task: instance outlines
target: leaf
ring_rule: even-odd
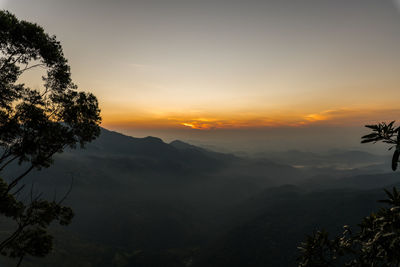
[[[361,143],[365,143],[376,142],[382,139],[380,138],[382,137],[376,137],[378,138],[366,139],[361,141]]]
[[[396,149],[394,152],[392,159],[392,170],[395,171],[397,169],[399,157],[400,156],[400,152]]]
[[[362,139],[371,138],[379,136],[379,134],[377,133],[370,133],[372,134],[365,135],[361,137]]]
[[[385,193],[387,194],[390,199],[393,199],[393,194],[389,191],[386,189],[384,189]]]
[[[378,130],[378,125],[365,125],[365,127],[375,130]]]

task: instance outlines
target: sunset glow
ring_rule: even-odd
[[[166,5],[148,1],[121,1],[117,6],[104,1],[99,4],[90,5],[83,1],[77,9],[58,1],[46,3],[46,11],[35,6],[28,10],[24,0],[1,2],[23,19],[35,21],[59,38],[70,62],[74,80],[81,90],[91,91],[98,97],[102,111],[103,127],[115,129],[155,129],[196,130],[200,132],[210,132],[220,129],[247,129],[267,127],[305,127],[317,125],[346,126],[361,126],[369,122],[395,119],[399,117],[398,106],[400,78],[398,71],[400,67],[400,19],[396,5],[399,1],[379,1],[366,3],[359,1],[280,1],[276,2],[250,1],[249,5],[238,2],[228,4],[223,1],[177,1]],[[62,18],[55,21],[49,14],[59,12],[60,7],[63,13],[79,13],[73,21]],[[41,83],[39,74],[27,74],[22,81],[35,87]],[[103,29],[96,34],[87,35],[97,29]],[[114,19],[105,20],[102,13]]]
[[[373,110],[361,109],[340,109],[336,110],[326,110],[319,113],[307,114],[276,114],[261,116],[238,114],[232,115],[214,116],[209,118],[203,117],[191,117],[186,114],[167,113],[163,114],[143,116],[140,120],[138,115],[134,116],[120,117],[116,118],[104,116],[103,126],[107,127],[131,128],[166,129],[176,129],[187,128],[199,130],[236,129],[246,129],[268,127],[303,127],[317,125],[336,126],[354,126],[358,125],[363,126],[364,124],[377,122],[385,120],[391,120],[400,116],[400,110],[378,109]]]

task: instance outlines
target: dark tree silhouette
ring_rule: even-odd
[[[6,11],[0,11],[0,175],[4,175],[4,170],[11,164],[20,164],[21,173],[13,177],[0,177],[0,214],[16,224],[15,228],[6,239],[0,242],[0,254],[11,257],[18,258],[20,263],[25,255],[44,256],[49,253],[52,247],[52,236],[48,234],[47,229],[51,222],[57,221],[62,225],[69,224],[74,214],[69,207],[62,206],[62,200],[47,201],[40,195],[31,195],[29,201],[20,201],[20,194],[27,191],[22,179],[32,170],[50,166],[56,153],[61,153],[66,147],[75,148],[77,144],[82,148],[86,143],[95,139],[100,133],[99,125],[101,118],[96,97],[89,93],[79,92],[71,79],[70,68],[65,58],[60,44],[55,37],[45,33],[43,28],[35,24],[17,19],[14,15]],[[19,82],[19,78],[26,72],[34,68],[39,68],[43,70],[43,87],[34,89]]]
[[[391,192],[386,189],[387,199],[379,201],[389,205],[370,215],[361,221],[358,232],[353,232],[349,226],[344,226],[344,231],[342,235],[338,236],[333,239],[329,239],[329,234],[325,231],[317,231],[307,237],[305,241],[299,245],[300,254],[298,261],[300,267],[311,266],[400,266],[400,192],[394,187]],[[400,141],[400,127],[394,128],[394,121],[387,124],[383,122],[376,125],[366,125],[367,128],[372,129],[372,133],[362,137],[362,143],[379,142],[381,141],[390,145],[389,150],[394,149],[392,161],[392,168],[395,172],[399,161]]]
[[[380,123],[376,125],[366,125],[365,127],[372,129],[372,133],[369,134],[362,137],[362,143],[371,143],[371,142],[375,143],[380,141],[392,145],[388,148],[391,150],[395,147],[392,159],[392,170],[395,171],[398,165],[400,152],[400,137],[399,130],[400,132],[400,127],[394,127],[395,120],[388,124],[384,122]]]

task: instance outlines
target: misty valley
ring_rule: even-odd
[[[54,226],[50,228],[55,238],[53,251],[44,259],[26,257],[23,266],[187,266],[295,266],[299,243],[316,229],[325,229],[334,235],[342,232],[342,225],[356,225],[361,219],[382,205],[376,201],[385,197],[382,188],[389,188],[400,184],[397,173],[391,172],[388,166],[391,157],[358,151],[333,150],[322,154],[298,151],[271,153],[267,152],[244,156],[217,152],[179,141],[167,143],[156,137],[134,138],[102,128],[100,137],[82,150],[69,150],[56,156],[54,164],[50,168],[30,173],[25,184],[31,185],[33,192],[42,192],[47,199],[60,199],[72,188],[64,203],[73,208],[75,216],[69,227]],[[7,170],[6,175],[11,177],[22,167],[16,164]],[[4,266],[14,266],[11,260],[2,259]]]

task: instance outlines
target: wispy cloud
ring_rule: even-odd
[[[311,124],[323,124],[340,125],[344,125],[348,126],[373,122],[377,122],[390,120],[394,120],[400,117],[400,109],[365,109],[343,108],[335,109],[322,111],[318,113],[306,115],[300,123],[304,125]]]
[[[126,127],[141,128],[188,128],[198,130],[229,129],[257,128],[264,127],[304,127],[316,125],[349,126],[357,126],[369,123],[392,120],[400,117],[400,109],[368,109],[340,108],[338,109],[330,109],[308,114],[280,114],[260,115],[256,113],[252,114],[235,114],[213,115],[205,112],[197,111],[183,113],[153,112],[149,114],[128,114],[117,116],[104,120],[106,125],[125,125]]]

